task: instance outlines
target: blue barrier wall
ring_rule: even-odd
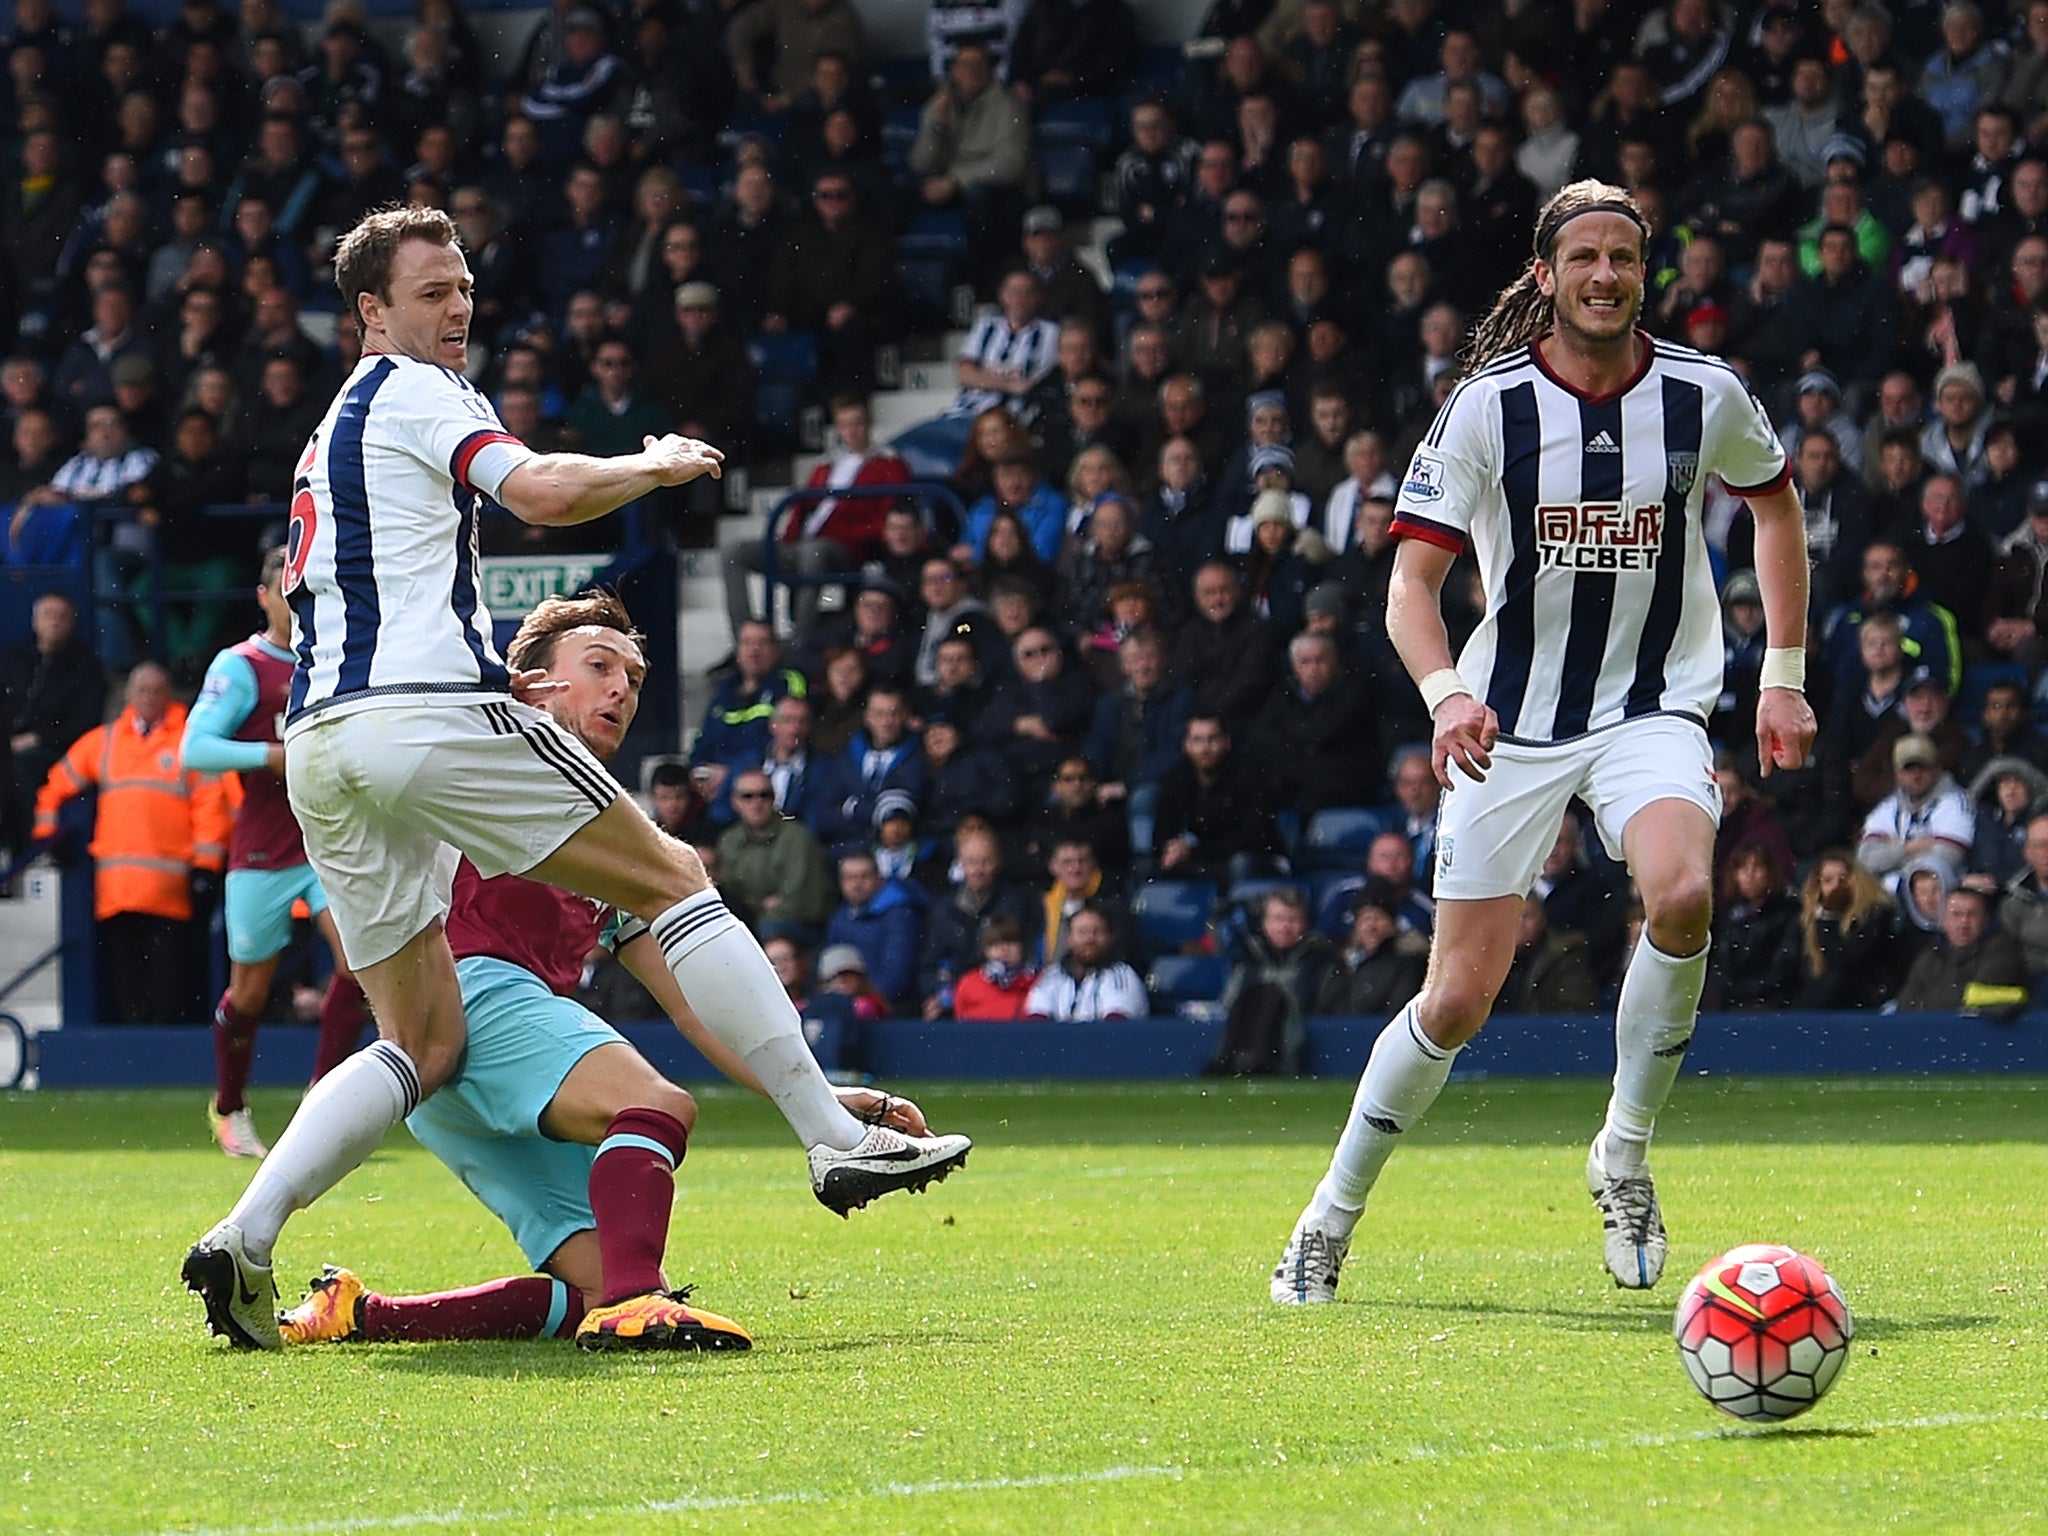
[[[819,1058],[829,1066],[858,1062],[879,1079],[1116,1080],[1193,1077],[1215,1048],[1216,1027],[1168,1018],[1100,1025],[970,1024],[903,1021],[867,1026],[855,1041],[836,1020],[806,1020]],[[2048,1073],[2048,1033],[2038,1015],[2009,1026],[1953,1015],[1746,1014],[1703,1017],[1687,1062],[1688,1073],[1720,1075]],[[38,1070],[44,1087],[208,1086],[212,1081],[212,1049],[206,1028],[91,1028],[52,1031],[37,1041]],[[1458,1077],[1609,1076],[1613,1059],[1611,1020],[1578,1016],[1498,1018],[1459,1056]],[[1312,1074],[1346,1080],[1358,1074],[1382,1020],[1325,1017],[1309,1022]],[[270,1087],[302,1084],[310,1071],[317,1032],[309,1027],[271,1026],[260,1035],[254,1081]],[[710,1066],[668,1025],[624,1025],[621,1030],[661,1071],[684,1082],[716,1079]]]

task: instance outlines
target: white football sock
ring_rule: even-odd
[[[844,1151],[858,1145],[865,1128],[839,1101],[804,1041],[801,1021],[762,949],[711,888],[662,912],[650,927],[681,990],[708,1030],[745,1060],[806,1147],[823,1145]]]
[[[1445,1084],[1457,1051],[1431,1043],[1419,1028],[1417,1003],[1411,1000],[1384,1028],[1373,1048],[1329,1169],[1303,1214],[1302,1221],[1348,1236],[1356,1225],[1370,1191],[1403,1132],[1426,1112]]]
[[[1633,1176],[1643,1172],[1655,1118],[1671,1092],[1693,1034],[1708,961],[1709,948],[1684,958],[1667,955],[1653,944],[1646,928],[1631,958],[1618,1001],[1616,1024],[1617,1067],[1602,1136],[1602,1164],[1610,1176]]]
[[[403,1049],[393,1042],[380,1040],[351,1056],[310,1089],[227,1219],[241,1227],[250,1259],[268,1265],[278,1236],[290,1215],[314,1202],[374,1152],[387,1131],[417,1107],[421,1096],[418,1070]]]

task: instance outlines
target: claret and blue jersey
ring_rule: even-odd
[[[1700,518],[1706,475],[1715,473],[1738,495],[1765,495],[1787,483],[1787,462],[1769,420],[1740,377],[1724,363],[1680,345],[1647,339],[1636,377],[1611,395],[1585,396],[1552,373],[1533,346],[1521,347],[1458,384],[1414,455],[1397,502],[1393,533],[1462,553],[1469,542],[1483,575],[1486,614],[1457,662],[1471,691],[1496,712],[1504,738],[1533,743],[1561,742],[1643,715],[1680,714],[1705,722],[1723,682],[1720,607]]]
[[[301,456],[295,481],[284,583],[295,621],[298,659],[287,714],[289,724],[319,712],[426,693],[485,698],[503,695],[509,676],[493,642],[491,618],[481,599],[478,565],[479,494],[496,496],[506,477],[533,454],[502,426],[488,398],[459,375],[435,364],[375,353],[360,360]]]

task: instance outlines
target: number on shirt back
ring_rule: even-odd
[[[317,454],[318,440],[317,433],[309,442],[295,472],[294,493],[291,501],[286,561],[283,572],[283,592],[288,596],[300,585],[317,526],[317,510],[309,476]]]

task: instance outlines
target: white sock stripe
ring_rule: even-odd
[[[1445,1050],[1433,1042],[1420,1030],[1416,1013],[1412,1006],[1406,1012],[1406,1025],[1411,1038],[1419,1051],[1433,1060],[1441,1061],[1448,1060],[1453,1053]]]
[[[709,903],[677,916],[665,914],[650,925],[666,958],[673,962],[676,957],[672,951],[685,940],[721,918],[730,919],[731,914],[721,899],[714,895]]]

